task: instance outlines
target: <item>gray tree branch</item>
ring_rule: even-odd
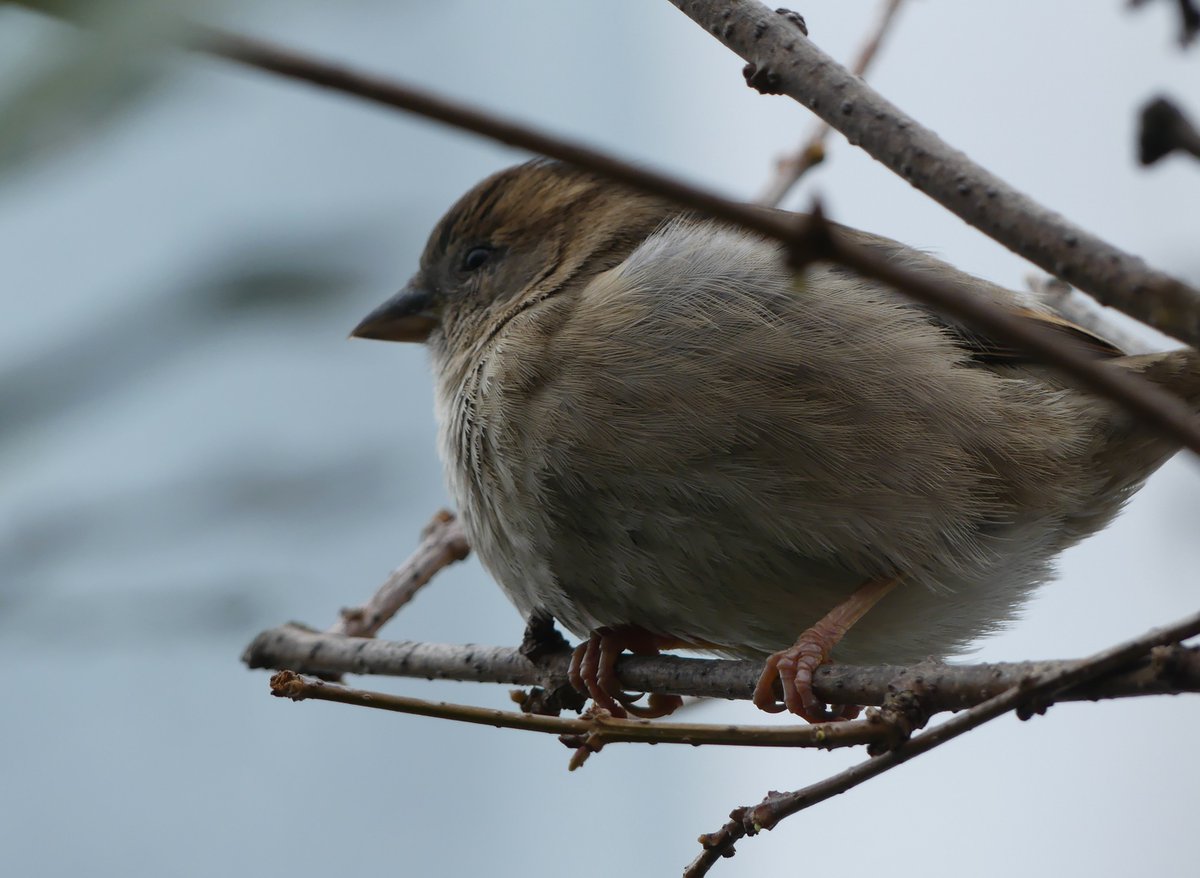
[[[560,652],[532,661],[515,648],[379,640],[316,631],[293,623],[261,632],[246,649],[241,659],[252,669],[290,670],[310,674],[365,674],[555,688],[567,685],[568,652]],[[919,687],[923,706],[933,711],[960,710],[978,704],[1030,677],[1059,672],[1076,664],[1072,660],[968,665],[927,664],[911,668],[896,666],[857,667],[830,663],[817,670],[815,693],[830,703],[883,705],[899,683]],[[749,700],[762,669],[761,661],[625,656],[617,664],[618,678],[627,691],[650,691],[689,696]],[[1129,670],[1063,695],[1063,700],[1089,700],[1200,691],[1200,650],[1179,647],[1161,650]]]
[[[688,16],[747,62],[747,81],[764,92],[786,94],[809,109],[867,153],[952,212],[1019,255],[1099,300],[1191,345],[1200,347],[1200,292],[1066,220],[971,160],[884,98],[818,48],[789,19],[754,0],[670,0]]]

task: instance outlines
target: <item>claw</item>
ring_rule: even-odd
[[[816,670],[829,659],[830,654],[851,626],[856,622],[900,581],[898,577],[869,581],[802,634],[794,645],[768,657],[753,694],[753,703],[765,712],[776,713],[786,710],[812,723],[854,719],[861,709],[852,705],[841,705],[831,708],[817,697],[814,690],[814,675]],[[780,705],[775,698],[774,685],[777,678],[782,682],[784,704]]]
[[[589,695],[597,707],[607,710],[615,717],[657,718],[671,714],[683,704],[682,697],[651,692],[646,706],[636,704],[643,694],[631,695],[623,691],[616,673],[616,663],[625,648],[638,655],[657,655],[660,649],[679,645],[670,639],[656,636],[637,628],[630,627],[615,629],[603,628],[593,632],[587,640],[574,649],[568,671],[568,678],[574,688]]]

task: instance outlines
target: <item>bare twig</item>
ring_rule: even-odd
[[[514,648],[390,641],[332,635],[291,624],[262,632],[247,648],[242,660],[251,668],[285,669],[321,675],[353,673],[557,688],[567,684],[568,651],[531,661]],[[1052,661],[971,665],[923,665],[914,670],[891,665],[868,667],[828,664],[816,671],[815,692],[829,703],[881,705],[888,699],[898,679],[919,680],[923,703],[932,711],[964,709],[988,699],[1025,678],[1053,673],[1078,662]],[[750,699],[763,666],[760,661],[701,659],[661,656],[649,657],[623,656],[617,664],[618,679],[627,690],[730,699]],[[1200,691],[1200,650],[1174,650],[1092,687],[1073,689],[1068,698],[1079,700]]]
[[[581,739],[592,752],[606,744],[619,742],[768,747],[789,747],[831,749],[892,741],[896,734],[880,719],[831,723],[822,725],[764,726],[682,723],[613,718],[605,712],[570,719],[440,702],[434,702],[398,695],[356,689],[302,676],[290,671],[282,671],[271,678],[271,694],[296,700],[314,699],[502,728],[535,731]],[[579,746],[579,742],[570,739],[571,746]]]
[[[367,603],[359,607],[343,609],[339,621],[328,629],[328,633],[361,637],[374,637],[385,623],[443,568],[466,558],[471,551],[460,524],[452,513],[441,509],[422,532],[422,541],[414,553],[400,566],[394,570]]]
[[[1054,671],[1030,676],[998,695],[912,738],[890,751],[874,757],[847,770],[794,792],[769,794],[759,805],[733,812],[737,816],[715,833],[702,837],[703,851],[684,874],[691,877],[704,875],[719,858],[731,855],[734,843],[743,836],[774,828],[782,819],[846,791],[1014,709],[1024,719],[1044,710],[1058,697],[1073,687],[1099,678],[1125,667],[1150,653],[1156,647],[1178,643],[1200,633],[1200,613],[1196,613],[1168,626],[1152,630],[1141,636]]]
[[[775,175],[756,201],[769,208],[778,206],[803,175],[826,159],[825,143],[832,128],[826,122],[820,121],[815,126],[806,142],[795,153],[778,158]],[[878,52],[889,29],[892,25],[903,0],[884,0],[877,20],[849,70],[857,76],[865,76]]]
[[[670,0],[678,8],[748,62],[749,77],[762,89],[785,94],[800,102],[866,152],[952,212],[1044,270],[1071,283],[1099,300],[1190,344],[1200,346],[1200,292],[1167,274],[1150,269],[1140,260],[1062,218],[969,159],[884,98],[809,41],[787,19],[754,0]]]
[[[712,16],[712,30],[727,42],[760,44],[771,61],[789,69],[784,82],[790,89],[805,63],[826,81],[817,97],[809,96],[810,109],[835,93],[846,100],[833,125],[853,140],[867,129],[880,128],[888,133],[868,135],[873,148],[893,148],[905,157],[906,176],[940,200],[950,177],[957,179],[959,199],[976,207],[958,213],[1034,262],[1054,261],[1051,270],[1104,301],[1186,341],[1200,341],[1200,294],[1062,220],[973,164],[901,113],[805,41],[791,19],[771,13],[752,0],[729,0],[720,4],[671,0],[700,20]],[[186,45],[228,59],[408,111],[576,165],[718,219],[727,220],[793,246],[809,246],[813,226],[807,219],[734,201],[669,176],[645,170],[594,149],[545,134],[495,114],[475,109],[381,77],[359,73],[260,41],[196,27]],[[1182,401],[1137,376],[1122,373],[1087,358],[995,306],[956,288],[951,296],[959,300],[954,311],[975,326],[1033,352],[1097,393],[1118,401],[1185,446],[1200,452],[1200,429]],[[930,286],[920,283],[922,276],[896,268],[888,274],[912,283],[899,288],[913,298],[943,307],[947,286],[926,299]],[[864,114],[876,120],[872,123],[839,124]],[[789,54],[802,45],[807,53],[793,60]],[[775,32],[777,20],[785,23],[786,33]],[[830,249],[825,258],[842,258]]]
[[[1200,132],[1174,103],[1163,97],[1158,97],[1147,104],[1141,111],[1139,135],[1139,161],[1144,165],[1152,165],[1172,152],[1179,151],[1188,153],[1200,159]]]

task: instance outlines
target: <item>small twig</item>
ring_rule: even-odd
[[[339,621],[328,629],[328,633],[361,637],[372,637],[442,569],[467,557],[470,549],[460,524],[452,513],[441,509],[421,533],[422,540],[415,552],[400,566],[393,570],[374,595],[363,606],[343,609]]]
[[[576,719],[569,719],[441,702],[437,703],[399,695],[356,689],[302,676],[291,671],[281,671],[270,680],[272,694],[297,701],[309,699],[329,701],[403,713],[503,728],[542,732],[566,737],[568,746],[585,746],[594,751],[607,744],[623,742],[638,743],[834,749],[865,744],[882,744],[895,741],[895,731],[879,718],[817,725],[764,726],[682,723],[613,718],[604,711]]]
[[[756,202],[769,207],[777,207],[803,175],[826,159],[825,143],[832,128],[825,121],[820,121],[814,127],[807,141],[794,153],[777,159],[776,173]],[[850,68],[851,72],[860,77],[865,76],[878,52],[904,0],[884,0],[878,19]]]
[[[693,878],[704,875],[718,858],[732,855],[734,843],[742,837],[774,828],[782,819],[846,791],[1014,709],[1023,720],[1043,711],[1058,697],[1074,687],[1107,675],[1143,658],[1156,647],[1179,643],[1200,633],[1200,612],[1165,627],[1152,630],[1134,639],[1102,651],[1089,658],[1056,670],[1028,677],[1000,694],[912,738],[890,751],[874,757],[849,769],[794,792],[770,794],[757,806],[740,810],[740,823],[729,822],[714,834],[702,837],[710,842],[684,874]]]
[[[1158,97],[1145,105],[1141,111],[1138,142],[1140,164],[1147,166],[1152,165],[1174,151],[1186,152],[1200,159],[1200,132],[1174,103],[1163,97]]]
[[[533,662],[515,648],[388,641],[331,635],[292,624],[262,632],[247,648],[242,660],[252,668],[285,669],[321,675],[351,673],[544,687],[551,690],[567,684],[568,654],[547,655]],[[923,664],[914,669],[890,665],[869,667],[829,664],[818,669],[814,683],[816,695],[833,704],[882,705],[888,699],[895,681],[904,677],[920,682],[923,699],[931,710],[961,710],[986,700],[1026,678],[1052,673],[1078,663],[1074,660],[970,665]],[[618,680],[629,691],[651,691],[690,696],[749,700],[763,668],[760,661],[682,658],[674,656],[623,656],[617,663]],[[1078,687],[1065,697],[1075,700],[1109,698],[1200,691],[1200,650],[1185,650],[1142,665],[1090,687]]]

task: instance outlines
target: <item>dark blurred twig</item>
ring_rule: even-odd
[[[1186,152],[1200,159],[1200,132],[1174,103],[1163,97],[1158,97],[1146,104],[1141,111],[1138,140],[1140,164],[1148,166],[1155,163],[1174,151]]]
[[[1180,21],[1179,42],[1182,47],[1188,47],[1200,32],[1200,8],[1196,5],[1195,0],[1174,0],[1179,14]],[[1129,6],[1136,9],[1146,4],[1149,0],[1129,0]]]

